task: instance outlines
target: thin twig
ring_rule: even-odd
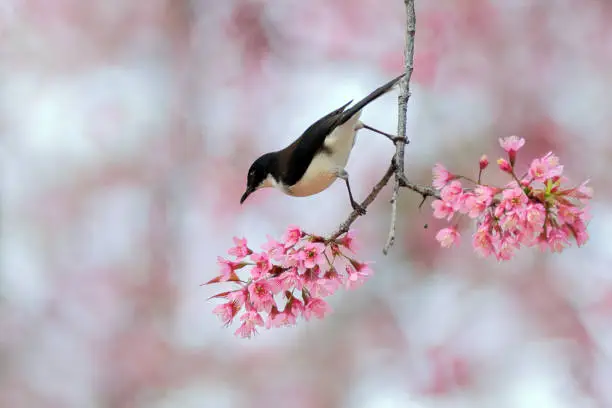
[[[360,205],[365,209],[373,202],[380,192],[387,184],[393,175],[394,173],[394,167],[392,163],[389,167],[379,182],[375,185],[370,193],[366,198]],[[360,215],[359,211],[354,210],[348,217],[329,238],[328,241],[333,241],[341,235],[347,232],[352,224]]]
[[[383,250],[385,256],[395,241],[396,224],[397,220],[397,203],[399,195],[399,190],[405,177],[404,172],[404,158],[407,118],[407,106],[410,95],[410,81],[413,70],[414,56],[414,45],[416,25],[416,18],[414,0],[404,0],[406,12],[406,28],[404,58],[404,64],[406,75],[400,83],[400,94],[398,98],[398,130],[397,135],[400,139],[395,142],[396,152],[394,157],[395,167],[395,179],[391,202],[391,219],[388,238]]]
[[[407,188],[421,195],[424,200],[428,197],[433,197],[437,199],[441,199],[440,192],[433,188],[428,186],[424,186],[410,182],[403,174],[400,179],[400,187]]]
[[[388,238],[383,249],[383,254],[387,255],[390,248],[394,243],[395,239],[397,216],[397,202],[399,193],[399,189],[398,184],[396,179],[393,190],[391,202],[391,218]]]

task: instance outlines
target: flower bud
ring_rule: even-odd
[[[508,173],[512,173],[512,167],[510,163],[506,160],[502,158],[497,159],[497,163],[500,169],[501,170]]]
[[[480,170],[482,171],[483,170],[489,165],[489,161],[487,156],[486,155],[482,155],[479,161]]]

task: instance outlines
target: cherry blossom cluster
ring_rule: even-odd
[[[481,183],[481,177],[489,162],[485,155],[479,161],[479,175],[476,181],[452,173],[438,163],[433,170],[433,186],[440,190],[441,199],[433,201],[434,217],[451,221],[458,214],[477,220],[477,227],[472,239],[472,244],[476,252],[483,257],[493,255],[499,260],[509,260],[521,246],[538,246],[543,250],[549,249],[553,252],[560,252],[571,244],[572,238],[579,247],[588,240],[587,225],[589,219],[587,203],[592,197],[592,189],[587,186],[588,181],[573,187],[567,187],[568,181],[562,174],[563,170],[558,157],[551,153],[533,160],[523,175],[518,175],[515,165],[518,150],[525,144],[525,140],[516,136],[500,139],[500,144],[508,156],[497,160],[498,168],[509,177],[510,181],[502,188]],[[459,224],[455,222],[450,226],[439,231],[435,237],[444,248],[460,242]],[[470,183],[470,187],[464,187],[462,181]]]
[[[354,231],[350,231],[333,241],[327,241],[322,237],[307,233],[295,226],[290,226],[279,242],[268,236],[268,242],[261,246],[262,252],[255,252],[248,245],[245,238],[234,238],[234,247],[227,251],[233,259],[218,258],[220,274],[205,284],[228,282],[237,285],[236,289],[220,293],[211,298],[223,298],[226,302],[215,307],[213,311],[227,327],[237,318],[242,322],[235,334],[241,337],[249,338],[256,333],[258,327],[270,328],[294,325],[299,317],[309,320],[313,317],[322,318],[332,310],[324,298],[332,294],[342,286],[352,290],[360,285],[373,273],[367,263],[358,262],[349,255],[355,251]],[[238,276],[244,269],[249,271],[242,277]]]

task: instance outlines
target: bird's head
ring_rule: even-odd
[[[247,176],[247,186],[245,191],[240,200],[241,205],[245,201],[250,194],[259,189],[266,187],[271,187],[273,186],[272,182],[274,170],[273,170],[276,164],[276,156],[272,153],[267,153],[256,159],[250,167]]]

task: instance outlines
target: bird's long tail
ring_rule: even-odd
[[[342,124],[346,122],[352,117],[360,111],[367,105],[384,94],[390,91],[405,75],[405,73],[402,74],[376,89],[367,96],[353,106],[344,111],[341,119],[340,124]]]

